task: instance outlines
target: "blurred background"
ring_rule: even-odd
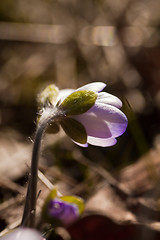
[[[96,181],[101,181],[94,171],[93,172],[87,162],[98,165],[118,178],[120,173],[125,167],[135,163],[146,154],[155,149],[159,149],[160,143],[160,14],[160,2],[156,0],[125,0],[121,1],[115,0],[87,0],[83,1],[73,0],[13,0],[0,0],[0,146],[0,160],[2,183],[0,194],[2,202],[15,195],[15,184],[10,193],[2,180],[6,177],[11,183],[25,185],[27,170],[25,163],[15,169],[14,163],[30,161],[31,149],[32,145],[31,140],[34,136],[37,107],[36,99],[37,93],[49,84],[54,83],[60,88],[76,88],[88,83],[96,81],[101,81],[107,83],[106,91],[119,97],[123,102],[123,109],[129,120],[129,125],[125,134],[118,139],[118,143],[114,146],[109,148],[102,148],[90,146],[85,150],[77,146],[61,133],[56,136],[52,135],[47,138],[42,156],[42,165],[54,166],[61,171],[65,169],[67,176],[55,175],[64,182],[73,180],[79,183],[86,183],[77,192],[82,196],[87,198],[90,194]],[[77,152],[85,159],[78,157]]]

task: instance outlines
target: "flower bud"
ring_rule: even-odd
[[[48,104],[48,103],[52,105],[55,105],[57,97],[59,93],[59,89],[53,84],[51,84],[47,86],[38,96],[37,100],[39,105],[40,105],[44,106]]]

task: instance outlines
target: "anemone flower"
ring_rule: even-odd
[[[89,144],[104,147],[111,146],[117,143],[116,138],[123,134],[125,131],[128,123],[127,119],[125,115],[120,109],[122,107],[122,103],[120,99],[115,96],[108,93],[102,91],[106,86],[106,84],[101,82],[96,82],[85,85],[82,87],[75,90],[71,89],[59,90],[54,85],[50,85],[46,91],[41,94],[41,102],[49,101],[51,108],[55,108],[62,113],[60,117],[53,123],[54,128],[58,129],[57,124],[60,124],[68,136],[77,144],[83,147],[87,147]],[[50,94],[48,90],[50,87]]]
[[[124,113],[120,109],[122,105],[121,101],[116,97],[108,93],[102,91],[106,86],[106,84],[101,82],[94,82],[77,89],[58,90],[56,86],[52,84],[45,88],[38,97],[38,101],[40,105],[40,108],[38,121],[33,148],[31,166],[31,179],[28,187],[28,191],[30,194],[29,205],[26,200],[26,209],[28,204],[30,207],[30,213],[24,212],[23,220],[29,214],[28,222],[30,227],[33,227],[35,223],[35,214],[37,190],[37,181],[38,161],[40,150],[40,146],[43,135],[47,127],[49,127],[52,123],[52,127],[55,132],[59,129],[60,124],[68,136],[76,143],[81,146],[85,147],[89,144],[104,147],[115,145],[117,141],[116,138],[123,134],[126,129],[128,121]]]

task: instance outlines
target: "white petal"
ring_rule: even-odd
[[[97,94],[99,95],[98,96],[96,101],[97,103],[101,103],[108,104],[114,106],[118,108],[121,108],[122,107],[122,103],[120,99],[113,95],[105,92],[101,92]]]
[[[81,144],[77,142],[72,139],[71,139],[74,143],[81,147],[88,147],[88,143],[82,144]]]
[[[83,90],[88,90],[98,92],[102,91],[106,86],[106,84],[102,82],[93,82],[95,83],[90,83],[81,87],[76,90],[76,91]]]
[[[89,136],[87,140],[88,143],[92,145],[104,147],[112,146],[116,144],[117,140],[114,138],[98,138]]]
[[[94,114],[97,116],[97,119],[101,119],[101,121],[104,121],[107,125],[112,137],[117,137],[124,133],[124,132],[126,129],[128,122],[126,117],[124,113],[117,108],[113,106],[104,104],[102,103],[95,103],[95,104],[92,108],[87,111],[87,115],[89,113],[91,114],[89,115]],[[105,132],[105,129],[104,130]]]
[[[93,82],[95,83],[91,83],[83,86],[75,90],[76,89],[64,89],[59,91],[59,94],[56,100],[56,104],[59,100],[61,102],[72,93],[75,91],[86,90],[88,90],[98,92],[102,91],[106,86],[106,84],[102,82]]]
[[[1,238],[3,240],[30,240],[28,239],[37,240],[43,240],[43,239],[39,232],[33,229],[25,228],[19,228],[14,231],[8,234]]]
[[[104,118],[99,117],[96,115],[92,113],[84,113],[84,114],[72,116],[72,118],[76,119],[78,121],[85,127],[87,134],[87,136],[99,137],[106,138],[110,138],[112,135],[109,128],[107,124],[103,119]]]

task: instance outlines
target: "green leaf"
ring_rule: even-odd
[[[60,199],[69,203],[73,203],[76,204],[79,210],[79,213],[82,214],[84,210],[84,202],[82,198],[75,196],[63,196],[61,197],[60,198]]]
[[[47,86],[38,96],[37,100],[39,104],[44,106],[48,104],[49,103],[53,105],[55,105],[57,97],[59,93],[59,91],[57,87],[53,84],[51,84]]]
[[[61,122],[60,123],[65,132],[70,138],[79,143],[84,144],[87,142],[87,134],[85,129],[83,125],[79,122],[72,118],[68,117],[64,118],[66,119],[61,120]]]
[[[82,90],[74,92],[71,94],[61,103],[60,108],[63,111],[65,111],[65,114],[68,116],[81,114],[89,110],[94,104],[97,98],[97,94],[95,92],[87,90]]]
[[[54,122],[52,122],[47,128],[46,132],[50,134],[54,134],[59,132],[60,129],[58,124]]]

